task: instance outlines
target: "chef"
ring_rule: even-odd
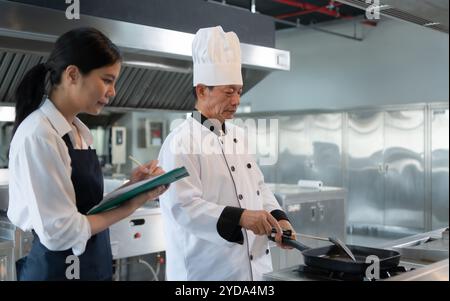
[[[192,44],[194,94],[196,98],[196,110],[180,125],[171,132],[163,144],[159,157],[160,166],[167,171],[184,165],[191,176],[171,185],[167,193],[160,198],[166,241],[167,267],[166,274],[168,280],[224,280],[237,281],[262,280],[262,274],[272,271],[271,257],[267,237],[274,228],[277,232],[276,241],[281,244],[281,230],[293,230],[286,215],[281,209],[272,193],[265,184],[262,174],[254,159],[247,150],[248,146],[244,130],[225,121],[232,119],[239,105],[243,84],[241,68],[240,41],[234,32],[224,32],[221,26],[201,29],[197,33]]]

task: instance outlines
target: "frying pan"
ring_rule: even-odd
[[[380,271],[397,267],[400,261],[400,253],[392,250],[388,250],[352,245],[347,245],[355,256],[356,261],[354,261],[345,254],[343,254],[341,249],[334,245],[317,248],[311,248],[283,234],[282,239],[283,244],[290,246],[300,251],[304,258],[304,263],[308,266],[334,272],[342,272],[352,274],[364,274],[368,267],[373,264],[372,260],[366,263],[366,258],[369,256],[374,256],[378,257],[380,266],[379,265]],[[270,240],[274,240],[274,237],[269,236]]]

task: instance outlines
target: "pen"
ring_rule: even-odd
[[[133,156],[129,155],[129,159],[139,166],[142,166],[143,164],[135,158]]]
[[[143,165],[140,161],[133,157],[134,156],[129,155],[128,159],[129,158],[132,161],[139,166],[143,166]],[[155,170],[152,170],[148,169],[148,172],[151,176],[154,171]]]

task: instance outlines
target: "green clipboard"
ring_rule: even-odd
[[[167,185],[188,176],[190,176],[185,167],[180,167],[157,177],[141,181],[131,185],[122,188],[108,194],[103,199],[99,204],[92,208],[86,213],[89,215],[96,214],[102,212],[112,209],[133,198],[141,193],[149,191],[159,186],[163,185]]]

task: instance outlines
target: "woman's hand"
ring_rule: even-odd
[[[169,186],[164,185],[156,188],[150,191],[143,193],[140,194],[124,204],[124,205],[121,206],[126,206],[127,208],[130,212],[130,214],[143,205],[148,201],[156,200],[157,198],[167,190]]]
[[[158,165],[158,160],[153,160],[136,168],[132,171],[131,176],[128,183],[126,185],[134,184],[134,183],[153,177],[161,175],[165,173]]]
[[[137,196],[120,206],[111,210],[92,215],[88,215],[87,217],[91,227],[91,231],[92,235],[96,234],[106,229],[112,225],[125,218],[129,216],[137,209],[146,203],[147,201],[156,199],[163,193],[168,189],[168,186],[160,186],[152,190],[141,194]]]

